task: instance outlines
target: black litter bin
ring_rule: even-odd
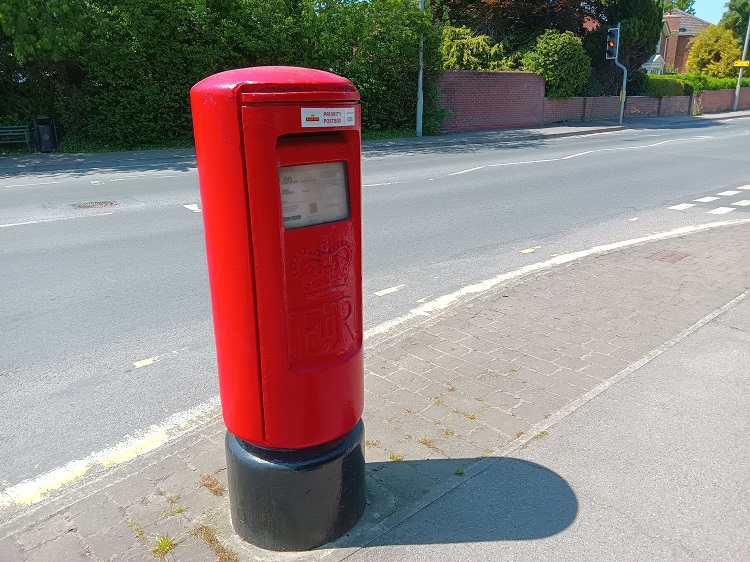
[[[50,152],[57,148],[59,140],[58,137],[58,131],[54,115],[34,115],[33,120],[34,118],[35,133],[38,150],[41,152]]]

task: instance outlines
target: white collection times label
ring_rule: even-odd
[[[301,108],[301,127],[346,127],[355,125],[355,107],[339,107],[337,108]]]

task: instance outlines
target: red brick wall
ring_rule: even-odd
[[[619,97],[612,97],[605,97],[587,98],[586,109],[584,120],[595,120],[619,118],[620,102]]]
[[[544,99],[544,123],[552,123],[566,121],[578,121],[584,119],[586,98],[580,97],[575,97],[568,99]]]
[[[586,121],[615,118],[619,117],[619,97],[574,97],[569,99],[544,99],[544,124],[566,121]]]
[[[544,123],[544,78],[531,72],[446,71],[438,80],[439,102],[453,114],[443,121],[443,132],[454,132],[511,127],[536,126]]]
[[[686,115],[690,114],[691,108],[691,96],[670,96],[661,98],[661,108],[660,115]]]
[[[696,105],[701,113],[711,113],[727,111],[732,109],[734,101],[734,89],[723,89],[725,90],[704,91],[697,95]],[[740,93],[740,97],[738,101],[738,109],[750,109],[750,87],[742,87]]]
[[[628,96],[625,105],[625,116],[655,116],[659,114],[660,105],[659,98],[642,96]]]
[[[690,96],[675,96],[658,98],[642,96],[629,96],[627,99],[625,113],[628,116],[649,116],[672,115],[687,115],[690,111]]]

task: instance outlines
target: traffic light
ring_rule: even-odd
[[[606,47],[606,59],[617,59],[619,46],[619,28],[611,28],[607,30]]]

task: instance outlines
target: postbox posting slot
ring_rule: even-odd
[[[350,215],[346,162],[342,161],[279,167],[279,180],[284,226],[285,230],[328,223],[348,219]]]

